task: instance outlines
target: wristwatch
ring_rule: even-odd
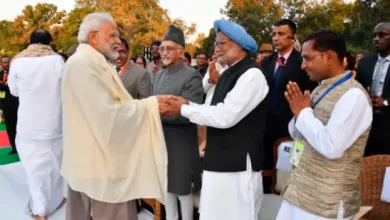
[[[388,100],[384,100],[383,103],[383,105],[387,107],[388,105]]]

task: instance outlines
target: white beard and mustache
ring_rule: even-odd
[[[163,64],[166,65],[166,66],[171,64],[172,63],[172,59],[169,57],[163,57],[162,60]]]
[[[107,43],[102,43],[100,47],[100,52],[107,58],[111,60],[115,60],[119,57],[119,53],[116,50],[116,48],[119,46],[116,44],[112,46],[111,46]]]
[[[225,66],[228,65],[228,60],[231,60],[235,56],[232,50],[228,50],[225,54],[220,55],[217,57],[217,61],[221,66]]]

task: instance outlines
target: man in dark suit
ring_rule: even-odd
[[[318,84],[311,81],[305,71],[301,69],[302,59],[300,53],[294,49],[294,43],[296,40],[296,35],[297,27],[293,21],[287,19],[283,19],[276,22],[273,27],[273,44],[277,51],[269,56],[264,58],[262,62],[262,66],[266,73],[269,83],[270,81],[270,91],[268,95],[271,102],[271,107],[267,116],[267,122],[264,137],[265,154],[264,161],[264,169],[271,169],[274,163],[273,154],[273,146],[276,141],[283,137],[289,136],[288,127],[288,122],[292,119],[293,115],[285,98],[284,93],[286,91],[286,87],[289,81],[296,82],[302,90],[313,90]],[[264,178],[264,192],[269,194],[271,181],[269,178]]]
[[[360,82],[364,87],[368,89],[371,95],[371,99],[373,106],[373,119],[372,126],[365,152],[365,156],[380,154],[390,154],[390,106],[389,108],[390,95],[390,22],[384,22],[377,25],[374,30],[373,39],[375,48],[378,54],[370,57],[366,57],[362,58],[358,66],[356,80]]]
[[[151,95],[152,87],[151,79],[150,75],[147,70],[129,61],[129,47],[128,43],[125,39],[121,38],[121,43],[118,48],[119,57],[114,62],[117,71],[126,89],[129,93],[134,99],[141,99],[149,97]]]
[[[19,103],[19,99],[11,94],[8,86],[7,81],[10,65],[10,57],[4,55],[1,59],[1,64],[3,69],[0,73],[0,96],[2,104],[3,111],[7,132],[12,149],[9,153],[9,155],[16,154],[17,152],[15,142],[16,132],[17,118],[17,114]]]

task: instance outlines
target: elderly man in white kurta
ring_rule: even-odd
[[[156,198],[164,202],[167,191],[167,156],[159,111],[158,99],[154,97],[138,100],[133,99],[124,87],[116,71],[108,60],[114,60],[118,58],[117,46],[121,43],[114,19],[107,13],[93,13],[86,16],[81,23],[78,35],[79,45],[76,52],[67,61],[64,73],[63,82],[64,150],[63,164],[61,173],[68,182],[69,188],[67,207],[67,220],[90,220],[92,215],[93,219],[116,220],[137,220],[137,214],[134,200],[140,198]]]
[[[255,62],[247,55],[257,51],[257,45],[252,37],[247,34],[244,28],[237,24],[224,20],[218,20],[213,23],[216,33],[215,52],[218,57],[218,62],[225,61],[228,67],[219,78],[210,104],[198,105],[178,97],[166,97],[167,101],[172,107],[165,115],[175,115],[180,114],[194,123],[207,126],[207,145],[203,165],[204,173],[200,201],[200,220],[257,220],[263,196],[262,178],[261,174],[263,155],[263,136],[267,106],[266,98],[269,88],[263,72]]]
[[[63,190],[64,188],[64,183],[63,179],[60,175],[60,170],[62,158],[62,126],[61,103],[61,81],[64,64],[62,57],[54,52],[49,45],[52,39],[50,33],[42,29],[37,29],[31,33],[30,46],[15,57],[12,63],[8,80],[10,91],[14,96],[18,96],[20,104],[18,111],[17,134],[16,138],[17,148],[21,162],[26,172],[29,190],[31,199],[28,204],[28,211],[33,214],[35,219],[47,219],[47,216],[57,209],[64,200]]]

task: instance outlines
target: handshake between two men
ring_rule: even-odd
[[[182,105],[187,104],[190,102],[182,97],[170,95],[158,95],[155,97],[157,97],[159,105],[159,111],[161,115],[166,116],[180,116],[181,114],[181,109]]]

